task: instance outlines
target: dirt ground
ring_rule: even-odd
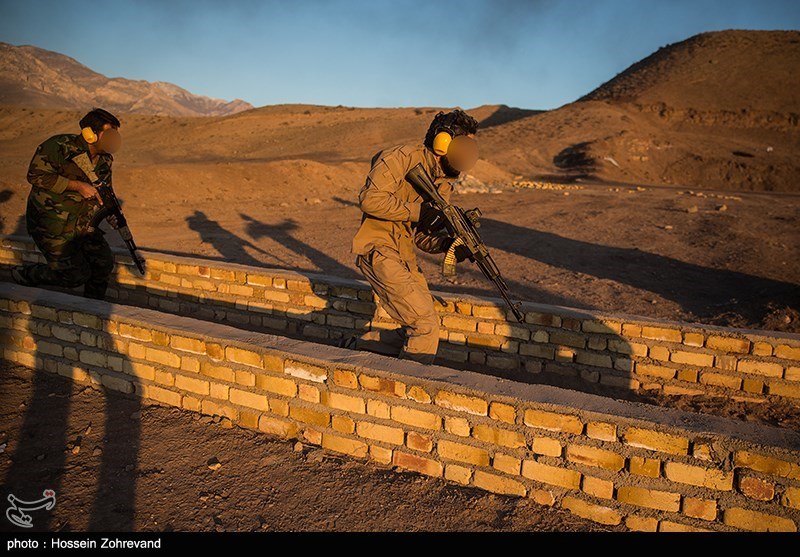
[[[3,479],[3,499],[11,492],[21,499],[39,497],[45,488],[55,489],[57,501],[53,511],[32,511],[34,531],[247,532],[606,532],[616,530],[537,503],[529,499],[500,496],[412,473],[398,473],[388,468],[282,440],[191,412],[154,405],[141,405],[132,397],[111,391],[104,393],[46,372],[38,372],[0,361],[0,448],[0,475]],[[2,518],[0,531],[21,531]]]

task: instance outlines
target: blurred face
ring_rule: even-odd
[[[460,172],[465,172],[471,169],[476,163],[478,159],[478,145],[473,134],[457,136],[453,139],[448,148],[446,158],[449,165],[454,169]]]
[[[113,154],[121,147],[122,139],[118,129],[107,123],[104,126],[103,130],[98,135],[97,147],[101,152]]]

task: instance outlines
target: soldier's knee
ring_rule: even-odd
[[[101,277],[105,278],[111,275],[114,269],[114,262],[113,258],[104,258],[95,261],[92,270],[92,275],[97,277]]]
[[[413,327],[418,336],[434,337],[438,338],[440,327],[438,316],[434,313],[425,315],[416,320]]]
[[[89,279],[91,275],[91,268],[87,265],[81,265],[62,270],[57,273],[59,283],[66,288],[75,288],[84,285]]]

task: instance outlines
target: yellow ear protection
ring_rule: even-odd
[[[443,156],[447,154],[450,145],[453,140],[455,134],[448,130],[438,131],[433,140],[432,145],[433,150],[436,155]]]
[[[85,139],[88,144],[93,144],[98,141],[98,137],[96,133],[92,129],[92,128],[87,126],[87,127],[82,128],[81,133],[82,137]]]

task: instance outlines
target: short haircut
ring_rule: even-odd
[[[116,116],[101,108],[94,108],[82,118],[79,123],[81,128],[90,127],[94,133],[98,133],[102,130],[105,124],[110,124],[115,128],[120,128],[120,122]]]
[[[432,121],[426,134],[424,144],[431,149],[433,145],[433,140],[437,133],[443,131],[447,131],[455,136],[475,134],[478,128],[478,124],[477,120],[459,108],[447,113],[439,111]]]

